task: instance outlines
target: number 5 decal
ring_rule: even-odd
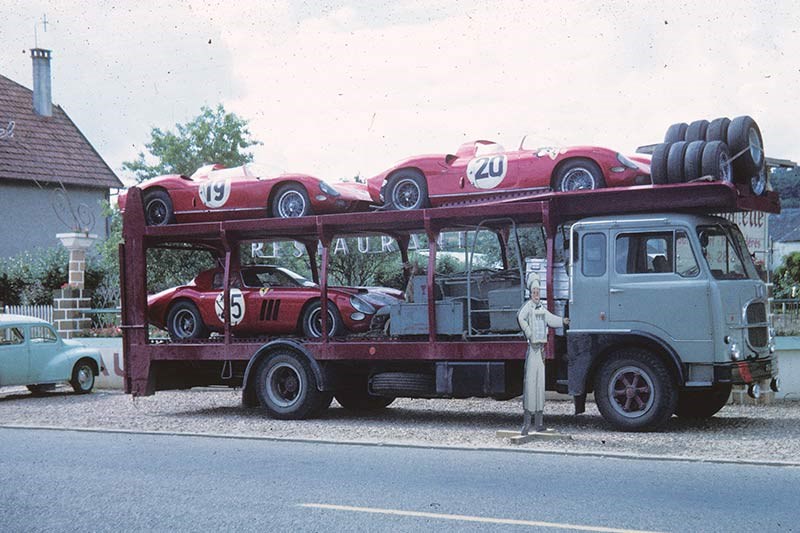
[[[476,158],[470,161],[467,167],[467,176],[471,184],[477,188],[484,189],[490,189],[496,187],[502,182],[506,175],[507,171],[507,159],[506,155],[495,155]]]
[[[231,184],[229,179],[223,180],[209,181],[200,185],[198,190],[201,201],[204,205],[210,208],[218,208],[223,206],[227,201],[230,195]]]
[[[245,314],[245,302],[244,297],[240,289],[231,288],[230,291],[230,320],[231,326],[236,326],[241,322]],[[224,324],[224,292],[220,292],[215,300],[215,311],[219,320]]]

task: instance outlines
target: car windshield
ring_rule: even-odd
[[[718,225],[713,226],[700,226],[697,230],[703,255],[713,276],[717,279],[727,280],[736,279],[759,279],[752,258],[747,250],[745,240],[737,227]]]
[[[244,270],[241,273],[244,284],[248,287],[255,287],[259,288],[268,287],[314,287],[317,285],[298,274],[287,269],[275,267],[257,267]]]
[[[475,153],[476,156],[499,153],[505,152],[505,148],[501,145],[497,143],[490,144],[476,144],[476,148]]]

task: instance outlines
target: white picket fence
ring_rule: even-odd
[[[5,314],[13,314],[34,317],[42,319],[52,324],[53,316],[53,305],[5,305]]]

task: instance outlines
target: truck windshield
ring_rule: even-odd
[[[719,225],[712,226],[701,226],[697,229],[703,255],[713,276],[717,279],[727,280],[736,279],[758,279],[757,272],[747,249],[745,241],[738,228]]]

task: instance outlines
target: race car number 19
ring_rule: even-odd
[[[198,192],[201,200],[204,205],[210,208],[218,208],[223,206],[227,201],[230,195],[230,180],[221,180],[209,181],[201,185]]]
[[[477,188],[484,189],[490,189],[498,186],[503,180],[507,172],[507,157],[504,155],[485,156],[476,158],[470,161],[467,167],[467,177],[471,184]]]

